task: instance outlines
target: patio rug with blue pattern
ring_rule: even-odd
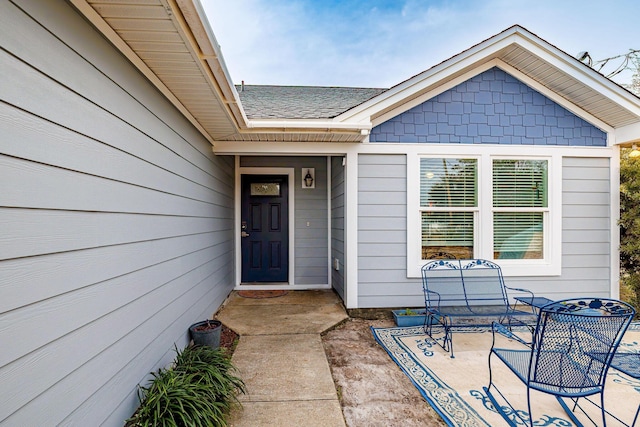
[[[490,328],[470,327],[454,332],[455,359],[424,334],[422,327],[372,328],[372,332],[376,340],[387,352],[449,426],[465,427],[478,426],[495,426],[508,425],[495,410],[481,388],[488,384],[488,354],[491,347],[492,336]],[[609,370],[605,394],[605,407],[629,425],[640,403],[640,382],[613,369]],[[573,425],[554,397],[537,392],[532,392],[534,426],[568,427]],[[494,377],[499,386],[516,408],[526,414],[526,388],[508,369],[494,358]],[[640,352],[640,323],[633,323],[625,335],[619,351]],[[580,405],[596,420],[601,416],[598,409],[588,403]],[[519,348],[520,344],[499,336],[499,346]],[[607,426],[623,425],[609,416]],[[591,424],[585,417],[578,415],[579,419],[587,425]],[[518,423],[518,418],[513,416],[514,422]],[[519,333],[525,334],[524,328]]]

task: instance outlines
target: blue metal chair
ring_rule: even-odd
[[[526,424],[533,426],[532,405],[532,390],[554,395],[574,424],[582,425],[573,412],[578,408],[596,425],[606,426],[606,412],[604,406],[604,390],[606,375],[616,350],[635,313],[631,306],[621,301],[601,298],[583,298],[556,301],[541,307],[537,317],[536,326],[530,343],[520,339],[500,324],[493,323],[493,342],[489,356],[490,383],[484,390],[494,407],[511,426]],[[504,363],[526,387],[526,394],[528,409],[527,414],[520,410],[516,410],[495,384],[492,371],[492,360],[494,356]],[[496,348],[496,332],[516,339],[526,346],[522,349]],[[596,422],[590,418],[577,402],[582,398],[601,409],[602,421]],[[494,390],[509,407],[500,406],[494,395]],[[600,394],[599,404],[589,397]],[[509,415],[519,417],[521,422],[516,423]],[[572,401],[571,410],[564,399]]]
[[[612,359],[611,366],[617,370],[633,378],[640,380],[640,353],[623,353],[617,352]],[[640,405],[639,403],[634,419],[630,425],[635,426],[640,416]]]

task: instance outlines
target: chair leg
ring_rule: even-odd
[[[484,392],[496,410],[511,427],[516,427],[519,425],[509,418],[501,406],[491,392],[488,387],[483,387]],[[499,394],[499,392],[495,386],[494,387]]]
[[[425,334],[427,335],[446,352],[450,352],[450,357],[454,358],[453,352],[452,333],[452,326],[450,320],[446,317],[441,315],[439,316],[429,313],[425,318],[425,323],[423,327]],[[434,323],[438,323],[437,327],[443,327],[443,333],[442,338],[434,337],[433,333]]]
[[[448,322],[444,322],[449,324],[445,328],[445,344],[447,347],[447,349],[450,353],[450,357],[452,358],[456,357],[454,355],[453,347],[452,332],[451,328],[452,326],[450,321]]]
[[[527,425],[527,422],[508,401],[495,384],[493,384],[491,365],[491,357],[494,352],[490,351],[488,359],[489,371],[489,384],[487,387],[483,387],[483,390],[494,407],[494,408],[511,427],[519,427],[523,424]],[[510,410],[513,417],[509,416],[502,405],[500,405],[490,390],[492,387],[505,403]],[[533,427],[531,416],[529,416],[529,425]],[[514,417],[517,417],[521,422],[516,422]],[[530,393],[528,389],[526,393]],[[531,410],[529,409],[529,415]]]
[[[567,406],[562,397],[558,396],[556,396],[556,398],[559,403],[575,425],[575,426],[579,427],[583,427],[583,425],[576,417],[572,410]],[[606,427],[606,423],[602,426],[602,427]],[[603,415],[603,422],[604,420],[604,413]]]
[[[529,418],[529,422],[531,427],[533,427],[533,416],[531,404],[531,392],[528,386],[527,389],[527,407]]]
[[[512,418],[505,410],[505,406],[500,405],[497,400],[489,389],[491,386],[487,387],[483,387],[483,390],[495,409],[502,417],[506,421],[509,426],[514,427],[520,427],[524,424],[533,427],[533,425],[530,416],[528,423],[518,412],[504,397],[498,388],[494,384],[493,387],[496,391],[506,403],[507,407],[511,410]],[[520,421],[519,423],[514,420],[516,416]]]

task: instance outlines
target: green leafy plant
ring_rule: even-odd
[[[630,157],[631,150],[623,148],[620,166],[620,178],[621,182],[620,189],[620,252],[622,289],[627,293],[622,295],[627,297],[629,302],[635,305],[636,309],[640,309],[640,157]]]
[[[409,308],[407,308],[402,312],[398,313],[398,315],[405,316],[407,316],[418,315],[419,313]]]
[[[206,347],[192,346],[178,352],[173,369],[162,369],[152,374],[153,378],[147,387],[140,387],[138,393],[141,404],[135,415],[127,421],[130,427],[149,427],[153,426],[174,427],[227,426],[226,417],[234,404],[239,404],[236,394],[245,392],[244,382],[238,377],[234,375],[236,370],[229,358],[222,350]]]
[[[244,382],[239,378],[235,374],[237,370],[232,364],[230,358],[221,350],[203,346],[187,347],[182,353],[178,352],[174,370],[189,375],[194,375],[211,387],[218,400],[227,404],[226,410],[231,409],[230,405],[237,402],[237,398],[238,392],[242,393],[246,392]]]

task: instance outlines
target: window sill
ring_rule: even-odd
[[[550,263],[543,261],[532,261],[525,263],[519,262],[515,260],[490,260],[500,266],[504,277],[536,277],[561,276],[561,266],[560,262],[554,263]],[[420,264],[408,269],[407,276],[409,278],[421,278],[421,267],[425,264],[434,260],[425,260]]]

